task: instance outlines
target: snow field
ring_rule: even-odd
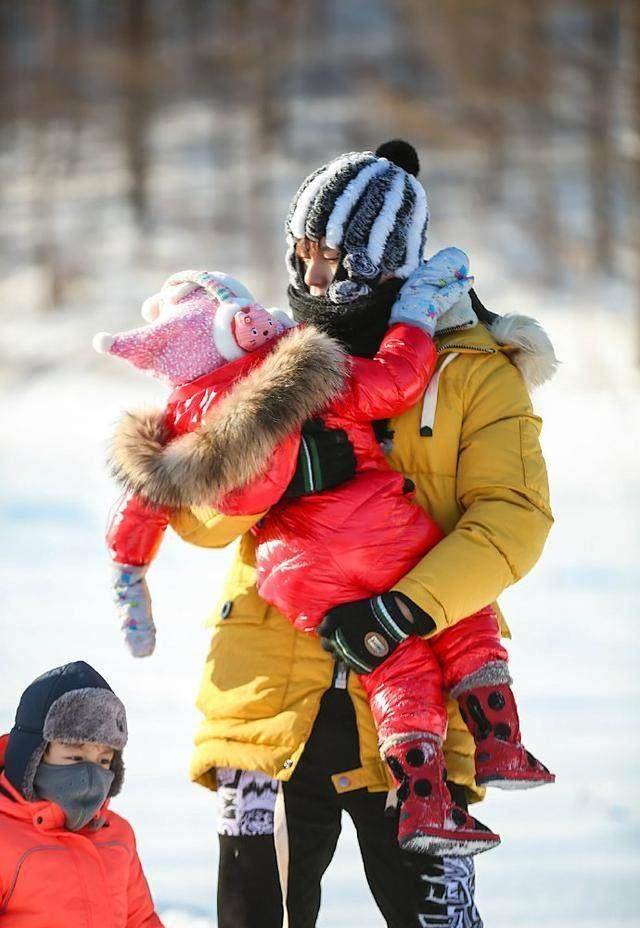
[[[489,928],[601,928],[631,928],[639,911],[640,817],[635,796],[640,766],[637,732],[640,668],[637,627],[640,478],[637,465],[639,390],[631,373],[631,345],[622,336],[604,357],[584,339],[578,344],[569,318],[555,316],[546,320],[565,362],[555,382],[540,390],[535,406],[545,420],[543,443],[549,466],[556,523],[541,561],[532,574],[505,595],[502,602],[515,636],[509,647],[526,742],[558,775],[557,786],[521,794],[492,792],[476,813],[503,836],[502,847],[477,859],[477,901]],[[83,657],[101,670],[127,705],[130,724],[126,786],[114,806],[134,823],[147,875],[168,928],[208,928],[214,924],[217,845],[214,796],[188,783],[187,770],[197,714],[193,704],[209,636],[201,621],[212,611],[232,551],[196,550],[168,533],[160,558],[148,575],[159,636],[154,658],[135,662],[121,642],[109,589],[109,566],[102,538],[108,509],[116,494],[103,462],[107,436],[121,409],[164,399],[164,388],[107,361],[89,361],[46,370],[6,387],[0,417],[4,448],[0,508],[4,618],[0,632],[0,728],[9,729],[19,693],[35,675],[56,664]],[[383,924],[370,901],[351,824],[345,820],[343,838],[324,883],[321,928]]]

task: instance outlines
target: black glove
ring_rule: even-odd
[[[360,674],[369,673],[381,665],[394,650],[410,635],[423,635],[436,628],[432,618],[401,593],[387,593],[338,606],[329,611],[318,628],[318,634],[321,638],[323,647]],[[408,608],[414,618],[412,622],[405,616],[397,602],[399,598]]]
[[[345,482],[355,476],[356,460],[352,445],[343,429],[328,429],[320,418],[306,421],[302,429],[300,450],[295,473],[284,495],[284,499],[291,499],[332,488]]]

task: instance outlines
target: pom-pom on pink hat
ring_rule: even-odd
[[[93,346],[99,353],[107,353],[127,360],[139,368],[168,379],[174,385],[185,384],[245,355],[234,335],[234,318],[243,310],[258,309],[252,295],[241,282],[222,272],[186,270],[172,275],[165,283],[159,293],[146,300],[142,307],[142,314],[149,324],[129,331],[116,334],[98,333],[93,340]],[[280,333],[291,323],[283,312],[271,311]]]

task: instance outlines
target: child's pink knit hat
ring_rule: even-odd
[[[187,270],[172,275],[165,283],[159,293],[146,300],[142,308],[142,315],[150,324],[115,335],[100,333],[94,337],[93,344],[97,352],[110,354],[126,359],[137,367],[166,378],[174,385],[184,384],[246,354],[234,337],[234,318],[241,310],[256,306],[254,299],[245,286],[235,279],[221,272]],[[286,326],[285,315],[275,312],[281,332]]]

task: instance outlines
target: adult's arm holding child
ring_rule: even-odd
[[[480,365],[470,356],[458,359],[457,378],[468,372],[464,386],[462,426],[456,475],[456,498],[461,515],[454,529],[434,548],[393,588],[416,604],[433,619],[438,632],[493,602],[508,587],[523,577],[538,560],[553,522],[550,506],[546,468],[539,442],[540,420],[533,412],[529,395],[520,372],[503,354],[494,353]]]

